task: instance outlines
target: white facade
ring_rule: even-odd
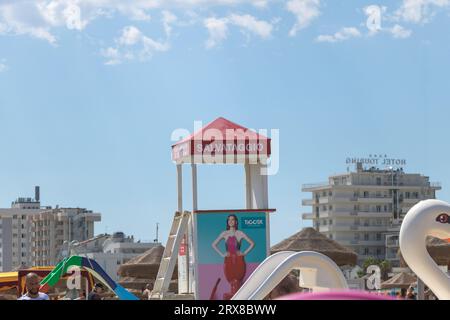
[[[398,236],[401,220],[411,207],[422,200],[435,198],[436,191],[441,189],[440,184],[430,183],[429,178],[418,174],[406,174],[402,169],[392,170],[380,170],[375,168],[365,169],[359,164],[356,171],[330,177],[328,182],[319,184],[303,186],[302,192],[312,192],[312,199],[303,200],[303,206],[312,206],[312,213],[303,214],[302,218],[306,220],[312,220],[315,228],[330,238],[355,251],[358,255],[358,263],[361,264],[365,259],[372,257],[384,260],[388,258],[394,265],[398,265],[397,251],[399,242],[395,243],[395,237]]]
[[[106,235],[102,235],[83,242],[72,248],[72,254],[75,254],[87,257],[96,261],[114,281],[118,281],[117,271],[121,265],[126,263],[132,259],[146,252],[156,246],[160,246],[160,243],[139,242],[135,242],[133,237],[127,237],[121,232],[115,232],[112,236]]]
[[[39,187],[36,187],[36,195],[35,199],[31,198],[19,198],[11,204],[11,208],[0,209],[0,272],[7,272],[25,266],[29,266],[32,264],[31,253],[31,232],[32,226],[30,221],[30,217],[42,211],[39,199]]]
[[[78,208],[58,208],[45,210],[31,216],[32,228],[32,266],[47,266],[56,265],[60,259],[60,254],[64,247],[64,242],[69,243],[73,241],[84,241],[94,236],[94,223],[101,220],[101,214],[84,209]]]
[[[0,209],[0,272],[5,272],[13,270],[23,266],[32,266],[31,251],[31,223],[29,217],[40,212],[40,209],[28,209],[13,208],[9,209]]]

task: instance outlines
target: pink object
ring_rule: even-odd
[[[388,296],[373,294],[368,292],[360,291],[341,291],[339,292],[310,293],[305,294],[303,293],[298,293],[279,298],[278,300],[396,300],[395,298]]]

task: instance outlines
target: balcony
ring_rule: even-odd
[[[319,204],[326,204],[330,203],[330,200],[331,202],[333,198],[331,197],[320,197],[319,200]]]
[[[312,220],[314,219],[314,215],[311,213],[305,213],[303,214],[302,215],[302,220]]]
[[[302,200],[302,205],[305,206],[313,206],[315,203],[316,202],[312,199],[306,199]]]
[[[335,217],[347,217],[347,218],[351,217],[372,218],[390,218],[394,215],[390,212],[386,212],[366,211],[358,211],[351,210],[347,211],[333,211],[332,216]]]
[[[399,258],[396,252],[395,254],[393,253],[387,253],[386,256],[386,260],[392,261],[392,260],[396,261],[394,260],[399,260]]]
[[[399,246],[399,240],[387,240],[386,243],[386,247],[393,248],[398,248]]]
[[[314,189],[318,189],[322,188],[327,187],[330,185],[329,182],[318,182],[320,183],[306,184],[302,185],[302,192],[310,192],[316,190]]]
[[[359,232],[357,231],[366,232],[385,232],[387,228],[387,226],[375,226],[371,225],[367,226],[361,225],[341,224],[334,224],[329,227],[331,227],[331,231],[338,232]]]
[[[356,246],[354,245],[363,246],[377,246],[384,247],[384,240],[377,241],[371,240],[368,241],[364,240],[338,240],[336,241],[345,246]]]
[[[392,203],[393,200],[392,197],[384,197],[380,196],[370,195],[371,196],[363,197],[358,197],[358,201],[362,203],[370,203],[381,204]]]
[[[426,200],[426,198],[403,198],[402,200],[404,204],[411,204],[412,206],[423,200]]]
[[[319,228],[319,232],[323,233],[326,232],[330,232],[332,227],[334,226],[325,225],[321,225]]]
[[[430,187],[435,188],[440,190],[441,188],[442,190],[442,186],[441,182],[431,182],[430,185]]]

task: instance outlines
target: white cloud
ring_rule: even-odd
[[[270,2],[276,2],[272,0],[135,0],[131,1],[119,0],[0,0],[0,34],[21,35],[26,35],[45,40],[52,44],[56,44],[57,40],[54,34],[55,30],[59,28],[81,31],[87,28],[92,21],[104,17],[113,17],[118,14],[122,15],[131,20],[151,21],[150,13],[157,11],[162,14],[162,24],[167,37],[171,35],[174,23],[180,26],[184,25],[170,10],[180,9],[185,12],[212,7],[236,8],[237,6],[250,4],[258,8],[266,8]],[[254,21],[243,22],[242,28],[250,32],[262,34],[267,33],[270,26]]]
[[[254,17],[250,15],[240,15],[232,14],[229,18],[230,23],[234,24],[242,29],[246,30],[259,36],[262,38],[266,38],[270,37],[272,32],[273,26],[267,22],[262,20],[258,20]]]
[[[288,11],[295,15],[297,21],[291,29],[289,33],[290,36],[296,36],[297,32],[309,26],[313,20],[315,20],[320,14],[320,0],[289,0],[286,5]]]
[[[172,13],[170,11],[164,10],[162,13],[163,17],[162,19],[165,32],[167,37],[170,37],[171,35],[172,30],[172,26],[170,26],[178,20],[177,16],[176,16]]]
[[[412,31],[405,28],[397,24],[396,25],[388,30],[392,35],[394,38],[403,39],[410,37],[412,33]]]
[[[321,42],[329,42],[333,43],[335,42],[339,42],[350,39],[351,38],[359,37],[361,36],[361,32],[357,29],[353,27],[345,27],[347,28],[343,28],[334,34],[332,35],[319,35],[316,39],[316,41]]]
[[[435,15],[438,9],[441,8],[450,7],[450,0],[403,0],[401,7],[397,10],[395,14],[396,18],[402,20],[406,22],[417,23],[425,23],[429,22],[431,18]]]
[[[212,48],[216,46],[228,37],[228,28],[227,24],[229,20],[225,18],[219,19],[212,17],[204,20],[204,25],[207,29],[209,34],[209,38],[206,42],[206,48]]]
[[[209,37],[205,44],[208,49],[212,48],[218,45],[228,37],[229,29],[229,24],[238,27],[243,33],[250,33],[265,39],[269,38],[272,35],[273,25],[265,20],[259,20],[253,16],[247,14],[243,15],[232,14],[227,17],[221,18],[210,17],[204,20],[204,26],[208,29]]]
[[[6,2],[4,3],[0,3],[0,34],[27,35],[40,39],[45,40],[52,44],[56,44],[56,37],[50,32],[49,27],[43,17],[39,15],[39,11],[36,7],[32,8],[34,10],[28,10],[28,6],[19,2],[13,3]]]
[[[117,41],[119,45],[130,46],[134,45],[139,41],[140,41],[143,35],[139,29],[133,26],[127,26],[122,30],[122,34],[118,40]]]
[[[111,47],[101,50],[101,55],[108,60],[104,63],[107,65],[115,65],[120,64],[125,61],[137,60],[141,61],[145,61],[151,58],[155,52],[163,52],[169,50],[170,45],[166,42],[159,42],[145,35],[136,26],[126,26],[122,31],[120,37],[115,40],[116,44],[116,47]]]
[[[6,60],[4,59],[0,59],[0,73],[5,72],[8,68],[8,66],[6,64]]]

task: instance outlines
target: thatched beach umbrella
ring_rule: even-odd
[[[413,283],[417,282],[417,278],[407,273],[402,272],[396,275],[392,278],[382,283],[381,286],[382,289],[396,289],[394,288],[406,289],[410,287]]]
[[[293,251],[297,252],[306,251],[313,251],[321,253],[329,257],[339,266],[350,265],[352,266],[357,264],[357,254],[351,250],[328,238],[314,229],[312,228],[306,228],[301,231],[286,239],[271,248],[271,252],[272,254],[283,251]]]
[[[432,237],[427,237],[427,248],[428,252],[434,261],[440,266],[448,266],[450,269],[450,243],[440,239]],[[398,255],[399,255],[401,267],[409,267],[403,258],[400,250],[399,249]]]
[[[164,251],[164,247],[160,245],[153,248],[149,250],[143,254],[132,259],[126,263],[120,266],[118,270],[118,275],[121,277],[133,277],[147,279],[152,279],[156,278],[162,258]]]
[[[164,247],[160,245],[153,248],[143,254],[132,259],[119,267],[118,274],[120,278],[119,283],[125,288],[137,291],[141,291],[148,284],[153,285],[156,279],[164,252]],[[176,279],[178,274],[177,268],[175,267],[173,279]],[[175,287],[178,284],[175,282],[171,284],[171,289]]]

